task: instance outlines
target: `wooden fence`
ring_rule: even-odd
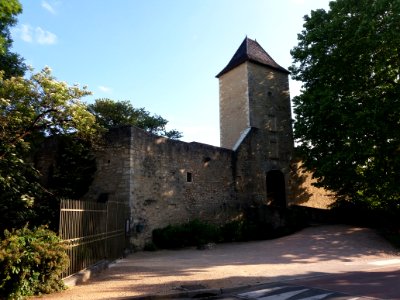
[[[129,209],[126,204],[118,202],[110,202],[105,203],[89,202],[73,200],[62,200],[60,206],[60,221],[59,232],[62,239],[68,243],[68,253],[70,260],[70,265],[63,275],[64,278],[88,267],[102,260],[112,260],[121,257],[127,245],[127,238],[125,232],[126,223],[129,217]]]

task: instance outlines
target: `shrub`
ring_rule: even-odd
[[[242,219],[238,220],[235,220],[225,224],[221,227],[221,240],[224,242],[234,242],[243,241],[245,240],[244,233],[245,221]]]
[[[169,225],[163,228],[153,230],[153,242],[156,248],[165,249],[174,249],[191,246],[200,246],[212,242],[239,242],[255,240],[261,240],[275,238],[290,234],[307,226],[306,217],[302,212],[303,211],[290,208],[284,209],[277,209],[264,206],[248,209],[240,219],[234,220],[218,227],[198,220],[191,221],[187,223],[178,225]]]
[[[149,242],[145,244],[143,248],[144,251],[148,251],[152,252],[153,251],[157,251],[157,249],[156,245],[152,242]]]
[[[10,232],[6,230],[4,233],[5,238],[1,241],[0,248],[0,280],[0,298],[13,299],[22,299],[26,296],[48,293],[65,289],[61,277],[61,273],[68,267],[69,261],[66,251],[66,246],[58,236],[44,226],[31,230],[26,227]]]
[[[169,225],[163,228],[153,230],[153,241],[156,247],[161,248],[171,249],[192,246],[199,246],[210,242],[214,242],[218,241],[219,235],[219,231],[217,227],[213,225],[196,220],[184,224],[176,225]]]
[[[183,225],[189,234],[188,241],[190,245],[197,246],[203,245],[212,242],[217,242],[219,238],[219,228],[214,225],[196,220],[195,220]]]

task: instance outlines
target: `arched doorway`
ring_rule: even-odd
[[[285,181],[284,174],[279,170],[272,170],[268,172],[267,173],[266,177],[267,199],[268,203],[271,205],[282,207],[286,207],[286,202]]]

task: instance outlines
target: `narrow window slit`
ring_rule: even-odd
[[[187,172],[187,182],[192,182],[193,178],[193,177],[191,172]]]

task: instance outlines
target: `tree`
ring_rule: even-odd
[[[319,9],[305,16],[304,30],[298,35],[298,45],[291,50],[294,63],[290,69],[294,79],[303,82],[302,94],[294,99],[294,112],[296,116],[294,127],[295,137],[307,168],[314,171],[314,175],[318,180],[318,185],[337,192],[339,199],[350,200],[356,203],[367,203],[370,207],[391,209],[400,207],[400,56],[400,1],[384,0],[338,0],[330,3],[330,11]]]
[[[35,148],[46,138],[53,136],[71,136],[89,141],[95,138],[98,134],[95,118],[79,99],[84,96],[90,94],[86,89],[75,86],[69,86],[65,83],[57,81],[51,74],[51,70],[47,68],[33,75],[28,79],[21,77],[4,78],[0,71],[0,213],[2,217],[0,221],[0,228],[19,227],[35,215],[35,206],[47,191],[38,181],[39,173],[34,167],[32,159]]]
[[[166,128],[168,121],[160,116],[151,114],[143,108],[134,108],[129,101],[115,101],[107,98],[105,99],[97,99],[94,104],[89,104],[88,107],[89,111],[95,116],[98,123],[105,128],[109,129],[116,126],[130,125],[139,127],[151,133],[167,137],[173,139],[178,139],[182,136],[181,132],[174,130],[167,131]]]
[[[3,78],[8,78],[12,76],[22,76],[25,72],[27,68],[22,59],[19,55],[10,51],[12,45],[12,41],[10,32],[10,28],[17,23],[16,16],[22,12],[22,7],[18,0],[0,0],[0,70],[4,71]]]

